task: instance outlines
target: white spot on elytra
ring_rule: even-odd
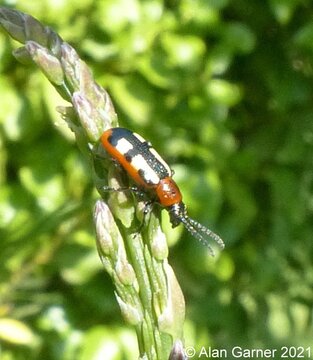
[[[116,149],[122,154],[124,155],[125,154],[130,150],[133,149],[133,145],[126,139],[124,138],[120,138],[122,139],[119,139],[116,145]]]
[[[141,154],[136,154],[132,159],[131,164],[137,171],[142,170],[143,172],[143,180],[149,184],[158,184],[160,181],[160,179],[156,172],[152,169]]]
[[[151,148],[149,149],[151,153],[164,167],[167,171],[169,175],[172,175],[172,171],[168,165],[157,152],[154,148]]]
[[[143,143],[147,141],[140,135],[136,133],[133,133],[134,137],[135,137]]]
[[[170,176],[172,175],[172,171],[168,165],[163,159],[152,146],[151,143],[147,142],[150,148],[149,150],[153,157],[155,157],[164,167]],[[139,140],[143,143],[147,141],[140,135],[136,133],[132,134]]]

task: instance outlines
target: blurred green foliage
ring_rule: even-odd
[[[76,49],[94,71],[95,79],[110,92],[122,126],[132,129],[149,139],[175,170],[175,178],[181,187],[191,215],[222,235],[227,249],[215,259],[209,258],[202,246],[180,230],[172,232],[165,213],[164,222],[172,245],[170,259],[185,295],[187,304],[186,345],[231,349],[235,346],[278,349],[282,346],[312,346],[313,264],[312,226],[313,222],[313,28],[312,24],[313,6],[309,0],[230,1],[226,0],[170,0],[54,1],[50,0],[18,1],[1,0],[0,4],[26,12],[48,24]],[[135,334],[123,324],[110,281],[102,268],[96,251],[92,218],[93,204],[96,198],[88,164],[77,151],[71,135],[54,109],[62,101],[42,74],[33,66],[23,67],[10,54],[17,45],[1,32],[0,42],[0,359],[135,359],[137,355]]]

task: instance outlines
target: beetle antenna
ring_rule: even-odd
[[[209,243],[208,239],[204,237],[207,236],[211,238],[218,244],[221,249],[224,249],[225,245],[223,241],[219,236],[209,229],[203,225],[199,223],[193,219],[187,216],[187,217],[183,216],[182,218],[181,216],[181,221],[184,225],[185,227],[190,233],[193,236],[208,248],[209,250],[210,255],[214,256],[215,255],[213,250]]]

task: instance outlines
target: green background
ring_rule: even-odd
[[[187,311],[185,342],[199,350],[202,346],[230,350],[234,347],[278,349],[277,356],[282,346],[309,347],[313,357],[313,157],[313,4],[308,0],[231,1],[227,0],[88,0],[74,1],[0,1],[1,6],[10,6],[28,13],[50,26],[74,47],[91,68],[97,81],[109,91],[122,126],[132,129],[151,141],[172,167],[191,215],[223,237],[227,248],[214,259],[210,258],[204,247],[180,228],[170,236],[170,260],[185,296]],[[53,88],[35,66],[22,66],[10,54],[18,46],[1,31],[0,43],[0,358],[5,360],[18,359],[137,359],[137,344],[134,332],[124,324],[114,297],[113,287],[102,267],[96,251],[92,215],[94,203],[98,196],[94,189],[88,163],[79,152],[70,133],[54,108],[63,103]],[[166,211],[163,218],[168,227]]]

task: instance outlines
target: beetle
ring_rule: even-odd
[[[168,211],[171,223],[173,228],[182,223],[185,227],[194,237],[207,246],[212,256],[215,255],[208,241],[207,237],[213,238],[222,250],[225,244],[222,239],[212,231],[188,216],[187,210],[186,206],[182,200],[182,195],[178,186],[173,179],[173,172],[169,166],[153,147],[150,142],[146,141],[142,136],[125,128],[118,127],[105,130],[100,138],[102,145],[109,155],[120,165],[143,192],[148,194],[152,200],[158,203]]]

